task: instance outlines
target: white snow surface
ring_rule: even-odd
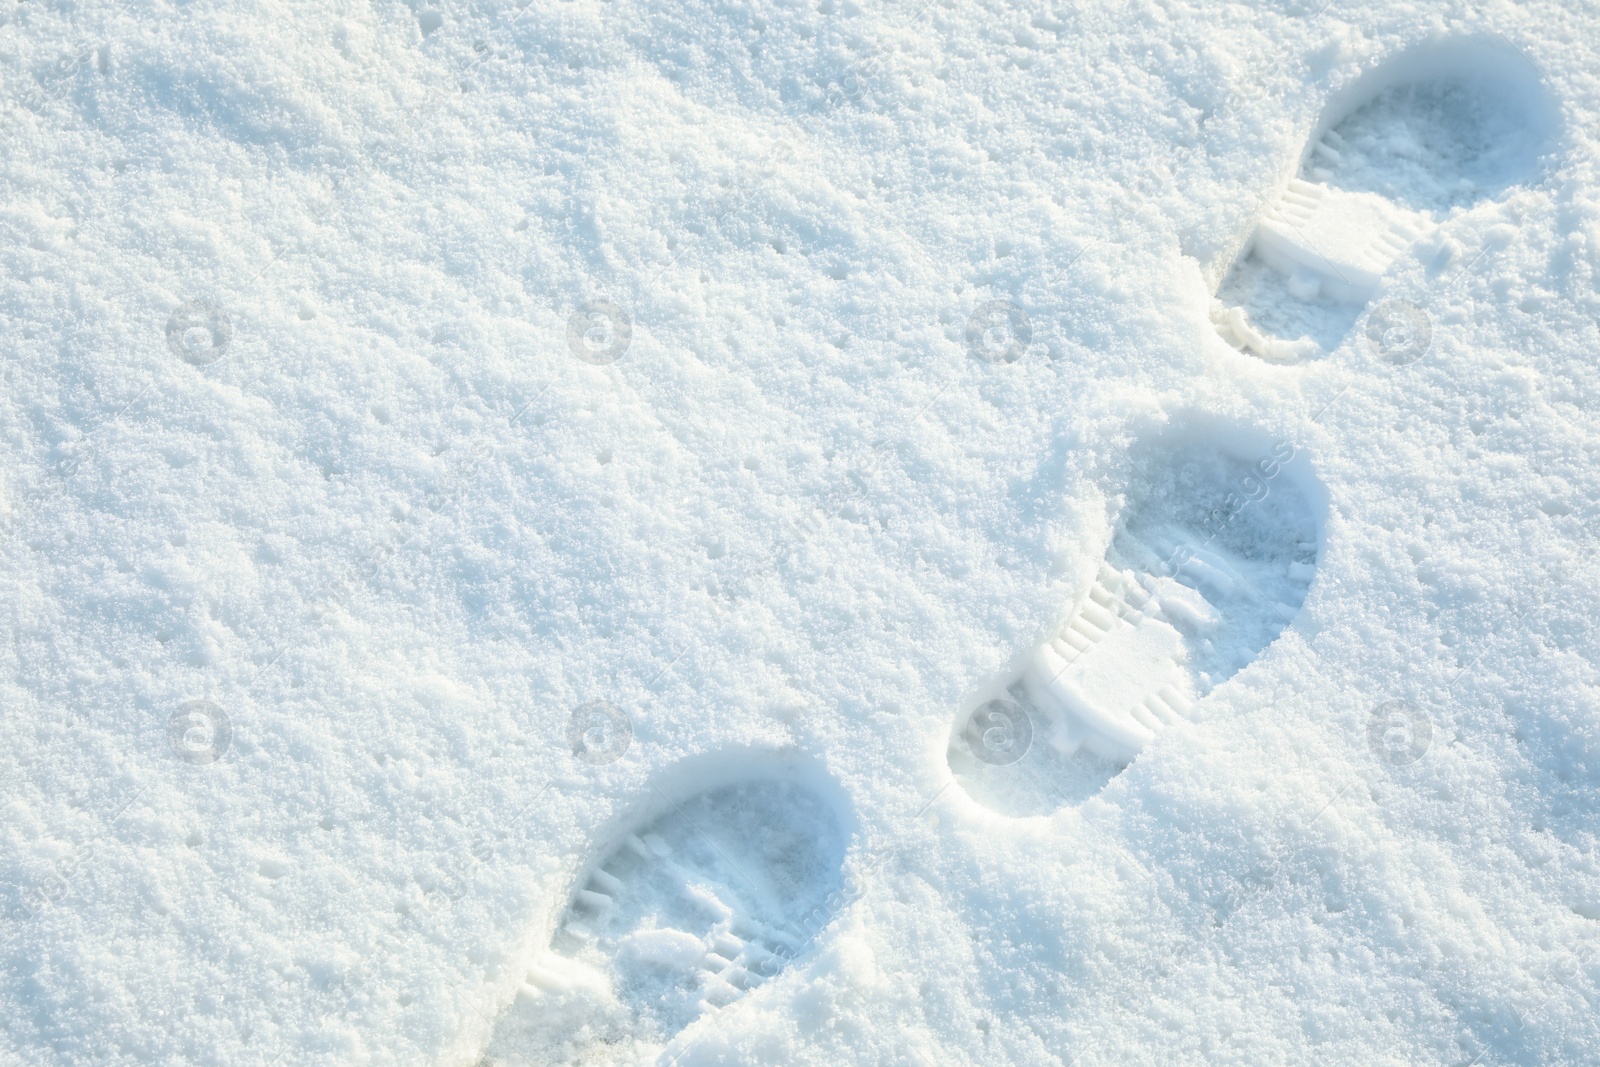
[[[1285,0],[1281,3],[674,0],[352,3],[5,0],[0,38],[4,104],[0,566],[6,627],[0,697],[0,1062],[27,1064],[1041,1064],[1579,1064],[1600,1062],[1600,297],[1600,10],[1583,4]],[[1194,704],[1141,733],[1101,689],[1079,710],[1026,710],[1034,748],[1014,765],[974,759],[973,712],[1003,698],[1085,606],[1103,565],[1139,581],[1119,524],[1158,512],[1179,541],[1227,504],[1200,498],[1283,445],[1294,508],[1242,512],[1139,639]],[[1387,260],[1368,303],[1255,259],[1250,238],[1274,199],[1301,177],[1403,212],[1415,241]],[[1270,322],[1324,331],[1275,363],[1219,333],[1213,301],[1260,281]],[[1332,128],[1350,148],[1323,171],[1307,149]],[[1133,741],[1075,749],[1100,715]]]

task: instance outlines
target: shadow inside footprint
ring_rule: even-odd
[[[1222,336],[1238,347],[1274,362],[1298,362],[1333,351],[1355,323],[1392,262],[1453,214],[1538,177],[1559,121],[1534,69],[1509,46],[1495,42],[1459,41],[1416,48],[1369,72],[1331,102],[1303,153],[1298,174],[1261,216],[1247,245],[1218,289],[1211,316]]]
[[[647,1056],[703,1014],[720,1011],[778,974],[832,918],[847,841],[835,805],[798,781],[760,779],[720,786],[665,805],[583,876],[557,926],[548,951],[531,968],[513,1004],[497,1026],[483,1065],[632,1062]]]
[[[1196,703],[1259,656],[1299,612],[1315,574],[1320,542],[1320,488],[1288,442],[1233,449],[1186,436],[1161,442],[1141,464],[1095,580],[1079,597],[1065,624],[1029,657],[1016,678],[958,720],[949,748],[950,767],[971,796],[1008,815],[1040,814],[1079,803],[1098,792],[1152,740],[1173,725],[1194,717]]]

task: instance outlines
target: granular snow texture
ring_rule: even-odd
[[[890,1064],[1576,1064],[1600,1062],[1600,185],[1600,11],[1586,5],[1345,0],[1248,4],[573,0],[349,3],[2,0],[0,473],[0,1063],[63,1065]]]

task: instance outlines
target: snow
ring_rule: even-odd
[[[654,1064],[1575,1063],[1600,1062],[1600,694],[1593,522],[1600,513],[1596,12],[1553,5],[1278,4],[683,3],[72,5],[23,0],[0,9],[4,108],[0,552],[9,633],[0,685],[0,1062],[43,1064]]]

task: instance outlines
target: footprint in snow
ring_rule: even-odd
[[[957,720],[947,749],[951,768],[970,796],[1009,815],[1041,814],[1088,799],[1169,728],[1194,717],[1198,701],[1261,655],[1301,610],[1316,571],[1321,534],[1322,489],[1288,442],[1223,445],[1205,436],[1173,433],[1145,453],[1096,577],[1078,595],[1065,623],[1032,654],[1004,690]]]
[[[480,1067],[638,1061],[650,1057],[698,1018],[725,1010],[785,970],[836,913],[846,839],[837,801],[824,795],[820,785],[779,773],[711,787],[685,797],[657,789],[654,804],[581,874],[547,949],[529,968],[513,1002],[498,1023]]]
[[[1263,213],[1212,303],[1211,317],[1220,334],[1237,348],[1274,362],[1298,363],[1332,351],[1358,319],[1393,262],[1455,215],[1536,177],[1558,129],[1556,111],[1533,66],[1507,43],[1456,41],[1415,48],[1369,71],[1330,101],[1302,152],[1298,173]]]

